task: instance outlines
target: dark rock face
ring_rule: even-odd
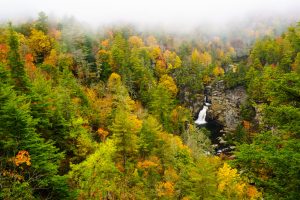
[[[244,104],[247,98],[246,92],[244,88],[242,87],[237,87],[233,89],[229,90],[225,90],[225,86],[223,81],[221,80],[212,86],[212,93],[210,99],[211,97],[212,104],[209,110],[208,111],[208,117],[217,121],[224,126],[224,130],[227,131],[234,130],[240,122],[240,108],[242,104]]]
[[[247,98],[246,91],[244,87],[237,87],[233,89],[225,89],[225,84],[223,80],[221,80],[210,86],[206,86],[203,94],[198,94],[189,99],[190,94],[186,93],[184,101],[186,105],[190,109],[193,114],[195,121],[198,117],[198,115],[204,104],[204,100],[205,96],[206,96],[211,104],[208,109],[206,119],[208,121],[215,121],[223,126],[224,131],[231,131],[235,129],[240,122],[240,113],[241,105],[245,103]]]
[[[237,87],[226,91],[224,81],[220,80],[211,86],[206,86],[203,95],[197,95],[196,101],[192,101],[190,108],[194,115],[194,119],[197,119],[200,111],[205,103],[208,107],[206,119],[207,123],[206,124],[198,125],[198,127],[204,127],[211,132],[210,138],[215,148],[217,154],[224,153],[229,154],[234,147],[230,146],[225,140],[226,133],[234,131],[241,122],[240,111],[242,105],[246,102],[247,98],[246,92],[245,88],[241,87]]]

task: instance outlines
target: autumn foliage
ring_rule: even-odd
[[[242,180],[236,169],[232,169],[227,163],[224,163],[223,167],[219,169],[218,174],[218,182],[219,182],[218,186],[218,190],[223,193],[225,193],[228,198],[234,198],[241,199],[247,197],[250,199],[258,199],[261,197],[261,193],[257,191],[258,190],[254,187],[248,184]]]
[[[28,22],[0,27],[0,199],[61,199],[146,200],[159,199],[210,200],[299,199],[299,141],[300,41],[300,25],[291,26],[283,35],[265,37],[257,30],[247,30],[243,33],[237,32],[221,37],[195,33],[185,35],[162,32],[141,31],[130,26],[101,27],[93,32],[79,26],[73,18],[55,22],[41,12],[38,18]],[[212,102],[207,111],[207,125],[197,127],[194,122],[203,103],[203,94]],[[217,151],[224,146],[231,147],[220,155]],[[261,24],[264,33],[273,32]],[[222,130],[210,121],[217,120]],[[255,37],[262,38],[254,41]],[[221,139],[218,134],[223,134]]]
[[[22,151],[19,151],[17,155],[16,155],[14,159],[14,163],[17,167],[18,166],[24,163],[25,164],[28,166],[32,165],[31,164],[30,160],[31,160],[29,153],[25,150],[20,150]]]

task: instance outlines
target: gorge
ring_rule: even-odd
[[[224,80],[220,80],[209,86],[205,86],[204,93],[203,107],[198,114],[198,118],[194,121],[198,128],[206,128],[210,133],[209,137],[215,149],[216,154],[225,153],[229,153],[234,147],[227,144],[226,137],[227,134],[231,134],[241,122],[241,115],[240,117],[241,106],[245,103],[247,98],[245,89],[241,86],[226,90]]]

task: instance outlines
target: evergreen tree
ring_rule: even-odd
[[[113,134],[113,138],[117,147],[117,161],[120,165],[122,169],[120,169],[126,173],[131,169],[132,169],[133,165],[132,165],[135,159],[138,152],[138,137],[137,135],[141,128],[142,122],[134,115],[125,110],[124,110],[121,105],[117,110],[115,116],[114,122],[110,128]]]
[[[14,82],[16,89],[23,92],[28,90],[28,82],[25,71],[24,67],[24,63],[22,62],[21,57],[19,53],[19,44],[18,37],[11,24],[9,24],[9,37],[8,42],[10,49],[8,55],[8,65],[10,66],[11,70],[11,76]]]
[[[36,123],[30,115],[29,100],[24,96],[20,96],[8,85],[1,82],[0,85],[0,146],[1,172],[4,178],[0,180],[2,189],[0,196],[5,199],[22,199],[20,198],[30,199],[49,196],[55,199],[65,198],[68,194],[66,192],[67,187],[64,177],[58,175],[59,162],[63,157],[63,153],[58,153],[58,149],[53,146],[53,143],[47,142],[41,138],[34,128]]]
[[[46,34],[48,33],[48,28],[49,30],[48,23],[48,17],[44,12],[40,12],[38,15],[39,17],[35,24],[35,28],[40,31],[41,31]]]
[[[139,150],[142,157],[145,157],[151,155],[151,152],[156,150],[154,149],[158,147],[158,135],[162,128],[161,126],[155,118],[151,116],[150,116],[144,120],[142,126],[139,137],[140,137],[139,144]]]
[[[107,140],[106,142],[99,145],[95,153],[87,157],[87,159],[79,164],[71,166],[71,170],[68,175],[72,188],[75,192],[76,196],[80,199],[103,199],[116,198],[120,198],[120,189],[117,184],[120,180],[121,175],[114,162],[115,157],[117,148],[115,144],[112,140]]]
[[[114,64],[113,69],[114,71],[119,73],[122,77],[125,77],[127,75],[126,73],[128,69],[127,68],[127,62],[128,60],[126,58],[128,53],[127,44],[126,40],[123,38],[122,34],[118,32],[114,38],[111,49],[111,53]]]
[[[158,87],[152,89],[150,93],[150,99],[148,103],[150,113],[157,117],[161,123],[162,123],[166,130],[171,130],[171,127],[170,114],[174,105],[174,100],[171,93],[164,87],[162,86],[156,86]]]
[[[299,173],[300,159],[299,150],[300,148],[298,139],[283,139],[287,136],[281,132],[282,136],[273,134],[270,132],[265,133],[262,133],[255,138],[253,143],[249,145],[248,144],[244,144],[238,147],[238,151],[236,153],[237,157],[234,161],[235,165],[244,171],[244,176],[246,176],[258,186],[264,188],[265,198],[268,199],[299,199]]]

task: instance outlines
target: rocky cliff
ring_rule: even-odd
[[[237,87],[233,89],[227,90],[225,88],[224,81],[221,80],[212,85],[211,89],[211,93],[210,96],[212,104],[209,110],[208,111],[208,118],[212,120],[216,120],[216,121],[224,126],[225,131],[227,131],[234,130],[240,122],[240,109],[242,104],[244,104],[247,98],[245,88],[241,87]]]

